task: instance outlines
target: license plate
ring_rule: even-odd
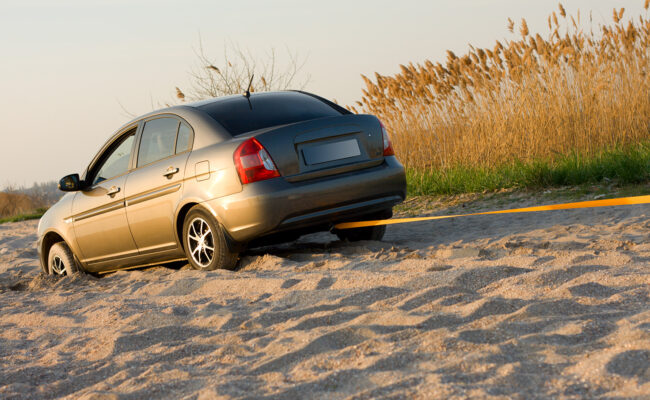
[[[347,140],[338,142],[310,146],[302,149],[304,160],[307,165],[313,165],[358,156],[361,154],[358,142],[356,139]]]

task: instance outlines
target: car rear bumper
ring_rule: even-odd
[[[232,239],[244,243],[259,237],[280,232],[315,227],[330,226],[338,222],[353,220],[359,217],[392,208],[396,204],[404,200],[406,193],[406,182],[404,168],[395,157],[386,157],[384,162],[379,166],[328,177],[295,183],[291,183],[282,178],[277,178],[245,185],[242,191],[236,194],[204,202],[203,205],[213,211]]]

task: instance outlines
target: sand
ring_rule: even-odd
[[[35,247],[37,221],[0,224],[0,398],[146,399],[151,398],[207,399],[252,398],[296,399],[305,398],[352,399],[397,398],[650,398],[650,206],[623,207],[475,217],[389,226],[384,242],[343,243],[330,234],[309,235],[294,243],[250,250],[244,254],[237,271],[197,272],[182,263],[114,273],[99,278],[87,275],[58,279],[40,276]],[[451,213],[537,204],[534,198],[504,205],[488,200],[465,207],[420,207],[418,215]]]

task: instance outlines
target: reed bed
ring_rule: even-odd
[[[611,152],[635,152],[635,146],[649,141],[650,113],[650,83],[649,68],[650,20],[647,15],[650,0],[645,0],[646,15],[624,21],[624,9],[613,10],[612,23],[595,27],[590,14],[588,24],[583,24],[580,13],[568,15],[562,5],[548,17],[548,33],[544,36],[530,33],[526,21],[508,21],[508,29],[517,35],[515,40],[496,42],[493,48],[471,48],[461,57],[448,50],[446,62],[401,65],[401,72],[392,76],[375,74],[374,80],[362,75],[366,86],[362,98],[351,110],[377,115],[389,129],[397,155],[407,168],[412,179],[435,175],[444,180],[447,174],[465,169],[477,172],[545,163],[550,166],[571,158],[587,160]],[[641,163],[647,170],[649,158]]]
[[[38,218],[45,212],[46,208],[44,203],[33,196],[20,193],[10,193],[0,192],[0,223],[34,218]]]

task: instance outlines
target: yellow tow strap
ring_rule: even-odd
[[[391,219],[340,223],[334,226],[335,229],[345,229],[374,226],[423,221],[443,219],[469,216],[512,213],[518,213],[573,209],[628,205],[646,204],[650,203],[650,195],[640,196],[598,200],[549,205],[494,211],[465,214],[438,216]]]

